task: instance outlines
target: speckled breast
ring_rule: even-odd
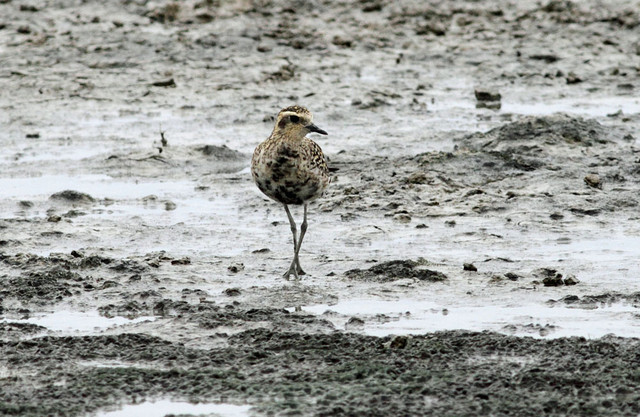
[[[252,173],[254,181],[260,190],[270,198],[281,203],[299,205],[312,201],[322,195],[330,182],[325,163],[317,164],[306,149],[299,147],[292,147],[285,144],[280,144],[275,148],[270,149],[265,146],[257,148],[252,160]]]

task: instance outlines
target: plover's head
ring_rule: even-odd
[[[327,132],[313,124],[313,117],[310,111],[302,106],[294,105],[283,109],[279,112],[276,121],[274,132],[301,138],[310,132],[314,132],[327,135]]]

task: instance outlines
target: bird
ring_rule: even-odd
[[[282,109],[277,115],[274,128],[270,136],[256,147],[251,160],[251,171],[253,179],[260,191],[273,200],[283,205],[290,224],[293,240],[294,257],[289,268],[283,275],[288,281],[292,274],[296,280],[306,274],[300,265],[299,252],[308,226],[307,217],[309,203],[321,197],[331,182],[326,158],[320,146],[305,136],[312,132],[327,136],[327,132],[314,124],[311,112],[303,106],[294,105]],[[303,221],[300,227],[300,236],[297,235],[297,227],[288,205],[304,205]]]

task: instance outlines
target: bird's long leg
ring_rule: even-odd
[[[296,263],[297,257],[297,251],[298,247],[297,238],[297,231],[296,224],[286,203],[284,207],[289,220],[293,237],[294,253],[294,258],[288,271],[283,275],[285,279],[289,279],[292,273],[297,280],[298,278],[298,273],[297,268],[298,264]]]
[[[299,258],[299,253],[302,243],[304,237],[308,226],[307,219],[307,213],[308,205],[304,203],[304,213],[303,222],[301,225],[301,231],[300,236],[295,249],[295,255],[294,260],[296,264],[296,270],[298,275],[304,275],[306,274],[300,265]]]

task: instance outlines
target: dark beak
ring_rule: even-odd
[[[315,132],[323,135],[327,135],[328,133],[324,130],[320,128],[313,124],[309,124],[311,125],[304,126],[311,132]]]

